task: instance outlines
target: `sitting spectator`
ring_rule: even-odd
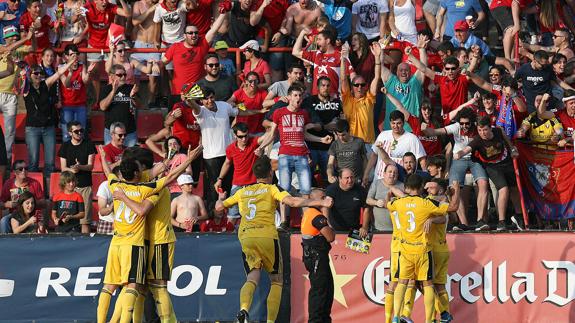
[[[360,179],[363,175],[364,169],[367,161],[365,145],[364,141],[360,138],[350,135],[349,130],[349,124],[345,119],[340,119],[336,122],[335,129],[336,140],[329,146],[328,155],[329,153],[327,168],[328,183],[334,184],[337,180],[337,175],[345,168],[352,170],[355,179]]]
[[[168,173],[186,161],[187,157],[185,150],[182,146],[180,141],[177,137],[171,136],[164,141],[164,149],[167,153],[165,163],[166,163],[166,167],[164,175],[167,176]],[[178,183],[172,182],[168,186],[170,193],[170,199],[172,200],[181,194],[182,192],[180,185]],[[186,170],[187,173],[192,173],[192,168],[190,165]],[[192,182],[193,187],[197,187],[197,181]]]
[[[536,112],[531,113],[528,117],[524,119],[519,130],[516,133],[517,138],[523,138],[528,137],[532,145],[536,147],[548,150],[555,150],[559,141],[563,135],[563,128],[560,122],[555,117],[548,119],[544,119],[540,116],[547,110],[546,107],[549,101],[550,95],[546,93],[543,95],[538,95],[535,99],[535,103],[538,108]]]
[[[171,221],[175,232],[199,232],[199,222],[208,219],[208,214],[204,205],[203,199],[197,196],[192,193],[192,185],[194,182],[192,176],[187,174],[183,174],[178,177],[177,182],[182,191],[181,195],[173,199],[171,203]]]
[[[206,74],[204,78],[201,79],[196,83],[203,88],[211,88],[215,93],[215,97],[216,101],[227,101],[232,95],[237,88],[237,85],[235,81],[235,75],[228,76],[221,72],[223,67],[222,62],[218,56],[213,54],[208,54],[204,60],[204,67]]]
[[[63,171],[60,175],[59,188],[60,186],[60,192],[55,194],[52,198],[53,204],[51,216],[56,226],[56,232],[81,232],[80,220],[85,217],[84,201],[81,195],[75,191],[77,181],[74,173],[67,171]]]
[[[261,57],[260,50],[260,46],[256,40],[250,40],[244,44],[239,48],[244,52],[245,62],[242,73],[243,77],[247,78],[249,72],[256,72],[259,77],[260,82],[257,88],[267,90],[271,83],[271,70],[268,63]]]
[[[110,76],[111,82],[102,89],[99,106],[104,113],[105,118],[104,141],[106,145],[112,141],[111,130],[111,125],[116,122],[121,122],[125,127],[126,135],[124,142],[128,148],[137,144],[136,121],[136,108],[138,104],[136,96],[138,92],[138,85],[128,84],[126,81],[126,69],[121,65],[114,65]]]
[[[111,142],[106,145],[103,148],[106,154],[106,159],[112,169],[113,168],[119,165],[121,161],[123,152],[127,147],[123,145],[126,138],[126,129],[123,123],[119,122],[115,122],[110,125]]]
[[[10,220],[11,227],[12,233],[16,234],[25,233],[34,233],[41,232],[39,226],[37,225],[38,219],[36,215],[36,198],[32,192],[27,191],[22,193],[19,197],[14,203],[15,210]]]
[[[24,160],[15,160],[12,166],[12,170],[14,171],[14,176],[4,182],[0,196],[0,200],[3,204],[3,208],[7,209],[12,213],[16,208],[20,195],[26,192],[31,192],[34,196],[35,210],[37,210],[37,216],[39,220],[38,226],[39,232],[45,232],[48,218],[44,219],[40,209],[48,209],[50,205],[49,201],[45,199],[41,184],[36,180],[28,176],[27,165]]]
[[[215,43],[214,48],[216,54],[219,61],[219,67],[218,71],[222,74],[221,75],[229,77],[233,79],[235,78],[237,72],[235,64],[232,59],[228,57],[228,50],[229,46],[225,41],[221,40]]]
[[[223,213],[217,212],[213,212],[213,218],[203,221],[200,225],[200,232],[234,232],[235,228],[234,224],[228,220],[228,219]]]
[[[97,232],[99,234],[112,235],[113,233],[114,214],[113,197],[111,192],[107,181],[103,181],[98,188],[96,196],[97,198],[99,221],[98,219]],[[119,178],[119,167],[112,168],[112,171]]]
[[[72,140],[63,143],[58,153],[60,160],[62,171],[70,171],[75,174],[77,181],[76,191],[80,193],[84,201],[92,201],[92,172],[96,150],[94,144],[88,139],[84,139],[84,129],[78,121],[73,121],[68,124],[68,133]],[[85,217],[79,221],[82,226],[82,233],[90,233],[90,226],[92,219],[91,213],[92,211],[92,203],[85,203]]]
[[[249,71],[246,75],[241,88],[234,92],[227,102],[233,106],[241,110],[254,110],[258,111],[262,109],[264,100],[267,95],[267,91],[263,89],[259,88],[260,79],[257,73],[253,71]],[[264,114],[255,114],[257,115],[243,116],[237,116],[235,121],[238,123],[244,123],[248,125],[250,134],[259,135],[265,131],[262,125],[262,122],[264,118]]]
[[[394,164],[389,164],[385,166],[383,178],[379,180],[375,180],[370,187],[367,195],[366,204],[373,207],[373,215],[374,221],[373,226],[376,231],[386,231],[388,232],[393,231],[392,217],[386,207],[386,200],[391,186],[395,186],[403,191],[403,183],[398,182],[398,167]],[[366,231],[369,227],[369,217],[367,223],[363,222],[362,226]]]
[[[335,231],[343,231],[347,232],[354,229],[360,229],[360,221],[361,209],[367,206],[366,201],[367,193],[363,187],[357,183],[351,170],[343,167],[338,176],[338,182],[328,186],[325,194],[333,199],[333,205],[329,211],[329,222]],[[366,218],[370,216],[368,212],[364,212],[363,224],[367,222]],[[362,230],[365,235],[367,231]]]

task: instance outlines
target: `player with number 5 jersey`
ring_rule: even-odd
[[[271,285],[267,301],[267,322],[272,322],[276,320],[280,304],[283,278],[281,253],[275,221],[275,212],[280,202],[293,207],[331,207],[333,201],[330,197],[323,200],[316,200],[293,197],[287,192],[272,183],[272,171],[270,158],[263,156],[256,160],[252,168],[254,174],[257,179],[257,183],[243,187],[232,196],[224,200],[225,192],[220,194],[219,199],[216,204],[216,212],[220,212],[237,204],[241,217],[238,235],[242,249],[242,253],[247,279],[240,291],[240,309],[236,319],[241,323],[246,322],[253,295],[259,281],[262,268],[269,273]]]

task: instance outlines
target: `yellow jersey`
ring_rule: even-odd
[[[171,206],[171,201],[169,189],[166,187],[160,191],[158,201],[157,203],[146,217],[146,225],[145,238],[153,244],[162,244],[174,242],[177,240],[171,222],[171,214],[170,210]],[[149,170],[142,172],[141,179],[143,182],[147,182],[151,180]]]
[[[448,207],[448,204],[435,201],[417,196],[412,196],[408,195],[388,202],[387,207],[391,214],[399,220],[396,224],[400,234],[401,240],[400,252],[410,254],[422,254],[431,250],[428,234],[424,232],[424,224],[430,217],[446,215]]]
[[[401,241],[400,231],[398,228],[401,226],[399,221],[399,217],[397,212],[392,212],[388,213],[390,214],[392,225],[392,235],[391,248],[391,252],[394,253],[400,252],[400,239]]]
[[[282,190],[275,185],[271,184],[258,183],[244,187],[237,191],[234,195],[223,201],[224,206],[228,208],[238,203],[241,220],[238,232],[238,237],[240,240],[244,238],[269,238],[278,239],[278,235],[275,223],[275,212],[280,202],[286,197],[291,195],[287,192]]]
[[[447,222],[440,224],[433,223],[430,230],[430,235],[429,239],[431,243],[432,251],[435,252],[449,252],[446,240]],[[442,201],[438,201],[439,196],[428,196],[427,198],[433,201],[440,202]]]
[[[110,245],[125,245],[144,246],[145,231],[146,227],[144,217],[139,216],[128,207],[122,201],[114,200],[114,234]],[[139,183],[129,183],[121,181],[113,174],[108,175],[108,184],[111,192],[113,192],[118,188],[123,190],[127,197],[136,202],[141,202],[146,199],[156,205],[159,198],[159,193],[165,186],[165,178],[162,178],[155,182]]]

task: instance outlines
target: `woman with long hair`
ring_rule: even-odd
[[[375,67],[375,58],[371,52],[369,47],[369,43],[367,37],[362,33],[357,32],[352,35],[351,40],[351,45],[350,49],[349,58],[351,64],[354,68],[355,72],[363,77],[367,84],[370,84],[374,76],[373,72]]]
[[[28,233],[36,233],[38,229],[37,222],[37,218],[35,217],[36,205],[36,201],[34,195],[28,191],[24,191],[19,197],[17,203],[17,207],[11,218],[10,222],[13,234]]]
[[[167,157],[167,167],[165,172],[165,176],[173,169],[177,167],[187,160],[187,156],[182,147],[181,141],[177,137],[171,136],[164,141],[164,151],[166,151]],[[174,181],[168,185],[170,192],[170,196],[172,200],[176,197],[180,195],[182,191],[179,185]],[[197,180],[199,177],[199,171],[198,174],[194,174],[193,176],[196,186],[197,184]],[[192,169],[191,164],[185,171],[190,174],[192,173]]]
[[[109,55],[107,60],[105,64],[106,72],[111,75],[114,64],[123,66],[126,72],[126,76],[125,80],[126,84],[136,84],[137,82],[136,76],[142,73],[147,74],[152,73],[153,62],[149,60],[147,64],[143,64],[136,60],[130,59],[130,55],[127,51],[128,47],[126,41],[121,41],[116,45],[110,43],[110,53],[114,53]]]
[[[243,77],[247,79],[247,74],[252,71],[257,73],[261,81],[258,85],[258,88],[266,90],[271,84],[271,70],[268,63],[263,59],[261,58],[260,47],[256,40],[250,40],[240,47],[244,54],[245,60],[246,60],[243,69]]]
[[[416,15],[415,0],[389,0],[389,25],[391,29],[391,33],[393,37],[399,40],[404,40],[414,45],[417,43],[417,34],[418,34],[416,26]]]

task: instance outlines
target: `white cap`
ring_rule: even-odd
[[[191,175],[187,174],[182,174],[177,178],[177,182],[179,186],[186,184],[193,184],[194,182],[193,178]]]
[[[260,47],[259,43],[255,40],[250,40],[248,41],[239,48],[242,50],[244,50],[248,48],[252,49],[256,51],[260,51]]]

